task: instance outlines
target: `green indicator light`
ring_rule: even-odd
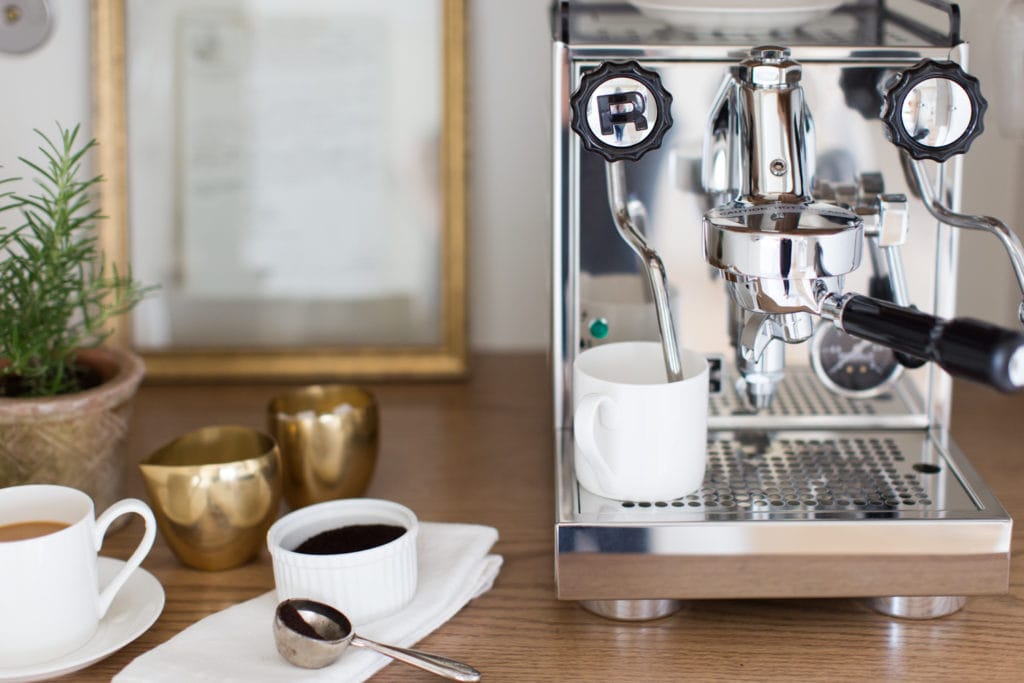
[[[607,337],[609,333],[609,326],[607,320],[599,318],[590,322],[589,329],[591,336],[597,339],[603,339]]]

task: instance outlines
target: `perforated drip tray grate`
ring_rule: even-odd
[[[557,439],[556,580],[559,599],[619,600],[996,594],[1007,591],[1012,520],[960,451],[924,430],[857,431],[853,430],[740,430],[710,433],[708,473],[701,490],[674,500],[620,501],[597,497],[578,486],[573,473],[573,436],[566,430]]]
[[[780,385],[770,408],[755,414],[746,411],[735,387],[735,375],[731,367],[727,369],[722,391],[709,398],[709,426],[713,429],[731,429],[743,427],[778,428],[793,428],[817,426],[826,418],[833,425],[839,418],[844,426],[882,428],[923,427],[928,423],[916,390],[908,378],[902,378],[887,392],[871,398],[852,398],[837,394],[824,387],[809,367],[790,367]]]
[[[711,433],[708,446],[708,464],[704,484],[697,492],[673,500],[653,501],[614,501],[591,494],[572,481],[577,500],[577,520],[647,521],[704,518],[728,519],[755,518],[943,517],[951,511],[974,513],[980,508],[951,464],[923,432],[890,431],[877,433],[761,432]],[[571,457],[566,460],[571,473]]]

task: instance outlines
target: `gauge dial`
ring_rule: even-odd
[[[883,346],[851,336],[829,323],[823,323],[816,332],[811,347],[811,360],[814,371],[826,386],[837,393],[853,397],[864,398],[878,395],[901,374],[902,368],[891,350]]]

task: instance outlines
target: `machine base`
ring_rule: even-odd
[[[1008,588],[1011,519],[955,445],[941,443],[926,430],[855,431],[762,431],[709,432],[709,465],[703,488],[693,494],[669,501],[619,501],[602,498],[580,488],[573,473],[572,432],[560,432],[557,453],[556,583],[559,599],[581,601],[588,610],[614,619],[635,620],[663,617],[689,599],[865,598],[873,609],[902,618],[930,618],[952,613],[964,605],[962,596],[1006,593]]]
[[[926,620],[944,617],[959,611],[966,605],[967,598],[963,596],[897,596],[895,597],[880,597],[863,599],[863,603],[875,611],[888,616],[917,620]],[[671,616],[682,608],[683,600],[584,600],[579,602],[582,607],[596,615],[616,621],[649,621]]]

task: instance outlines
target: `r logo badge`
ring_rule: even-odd
[[[626,63],[605,62],[595,69],[584,71],[581,76],[579,86],[570,99],[571,117],[570,128],[579,135],[584,149],[598,154],[608,161],[637,160],[647,152],[660,146],[665,134],[672,125],[671,109],[672,97],[664,88],[657,73],[643,68],[635,60]]]
[[[612,135],[614,131],[613,126],[632,123],[637,131],[642,131],[648,129],[648,124],[645,114],[645,99],[642,94],[636,91],[630,91],[605,95],[601,95],[597,98],[601,135]]]

